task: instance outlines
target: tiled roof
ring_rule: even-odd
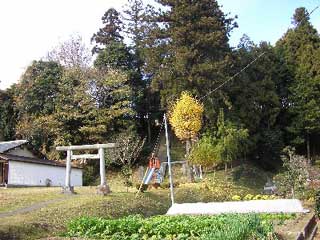
[[[40,164],[56,166],[65,167],[65,164],[58,162],[45,159],[34,158],[28,157],[19,156],[15,155],[7,154],[0,153],[0,159],[2,159],[8,161],[16,161],[23,162]],[[79,168],[81,167],[71,166],[74,168]]]
[[[10,150],[25,144],[29,142],[26,140],[16,140],[14,141],[4,141],[0,142],[0,153],[4,153]]]

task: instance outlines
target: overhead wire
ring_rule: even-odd
[[[207,97],[211,94],[223,87],[225,85],[239,75],[252,65],[254,63],[266,53],[267,52],[264,52],[262,53],[248,64],[238,72],[221,84],[200,98],[198,99],[201,100],[202,100]],[[320,5],[317,5],[312,11],[306,15],[308,17],[316,11],[320,6]]]
[[[238,72],[231,77],[227,80],[214,89],[210,91],[199,99],[200,100],[204,99],[205,98],[209,95],[218,90],[228,83],[228,82],[232,80],[244,71],[254,63],[266,53],[264,52],[262,53],[248,64]]]

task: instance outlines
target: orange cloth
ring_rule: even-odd
[[[160,169],[160,163],[161,165],[159,158],[155,157],[151,157],[149,161],[149,168],[153,168]]]

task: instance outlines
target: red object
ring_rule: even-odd
[[[149,168],[161,169],[160,168],[160,162],[159,158],[155,157],[151,157],[149,161]]]

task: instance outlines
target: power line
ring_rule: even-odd
[[[308,17],[320,7],[320,5],[317,6],[307,15]]]
[[[204,99],[205,98],[211,94],[218,90],[228,83],[228,82],[232,80],[244,71],[254,63],[267,52],[264,52],[262,53],[247,65],[238,72],[231,77],[220,85],[214,89],[210,91],[199,99],[200,100]],[[307,17],[311,17],[309,16],[314,13],[320,6],[320,5],[319,5],[315,7],[311,12],[307,14]]]
[[[214,89],[210,91],[205,95],[200,98],[200,100],[204,99],[205,98],[209,95],[218,90],[230,81],[232,80],[244,71],[254,63],[261,57],[266,53],[264,52],[262,53],[248,64],[238,72],[231,77],[220,85]]]

